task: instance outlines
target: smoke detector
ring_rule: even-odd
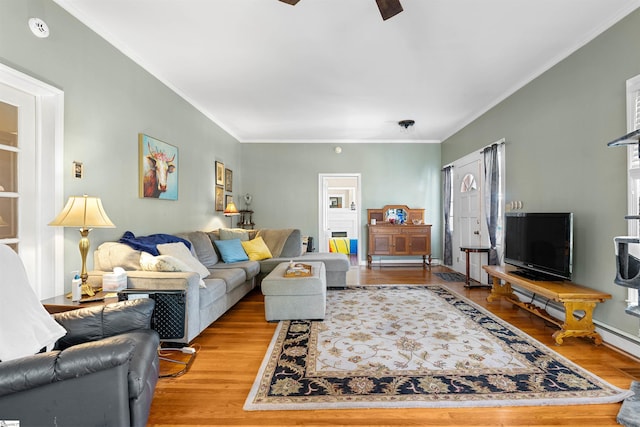
[[[28,22],[29,27],[32,32],[36,37],[41,38],[47,38],[50,34],[49,28],[47,24],[42,19],[38,18],[30,18]]]

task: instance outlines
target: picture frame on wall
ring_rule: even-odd
[[[231,195],[226,195],[225,198],[225,209],[233,200],[233,196]]]
[[[233,180],[232,177],[233,175],[232,170],[225,168],[225,190],[228,192],[232,192],[232,184]]]
[[[139,197],[144,198],[151,198],[178,201],[178,148],[172,145],[140,132],[139,139]]]
[[[215,160],[216,185],[220,186],[224,186],[225,182],[224,180],[225,178],[225,170],[224,163],[216,161]]]
[[[224,211],[224,187],[220,186],[216,186],[215,189],[215,210],[218,211]]]

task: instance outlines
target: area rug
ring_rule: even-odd
[[[327,315],[324,321],[284,321],[280,322],[246,402],[244,410],[287,410],[360,408],[463,407],[590,404],[619,402],[633,393],[612,386],[465,298],[440,286],[367,286],[329,291],[327,297]]]
[[[445,273],[440,272],[442,273],[433,273],[443,280],[447,281],[448,282],[465,282],[466,278],[466,276],[460,273],[454,272],[453,273],[449,272],[443,272]]]

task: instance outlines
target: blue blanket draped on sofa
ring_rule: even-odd
[[[136,237],[132,232],[126,231],[118,242],[126,244],[135,249],[144,251],[156,256],[160,255],[160,254],[156,246],[159,244],[181,242],[185,244],[191,250],[191,244],[188,240],[172,235],[160,233],[147,236],[140,236]]]

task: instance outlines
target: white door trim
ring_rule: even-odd
[[[34,213],[34,229],[29,231],[33,237],[33,243],[26,247],[19,246],[21,254],[32,260],[34,265],[30,267],[29,276],[38,297],[43,299],[64,293],[64,229],[46,225],[63,207],[63,140],[64,92],[52,86],[4,65],[0,63],[0,83],[27,93],[35,98],[35,125],[34,140],[30,141],[34,149],[34,156],[32,165],[35,169],[35,188],[29,191],[29,197],[20,201],[20,209]]]

